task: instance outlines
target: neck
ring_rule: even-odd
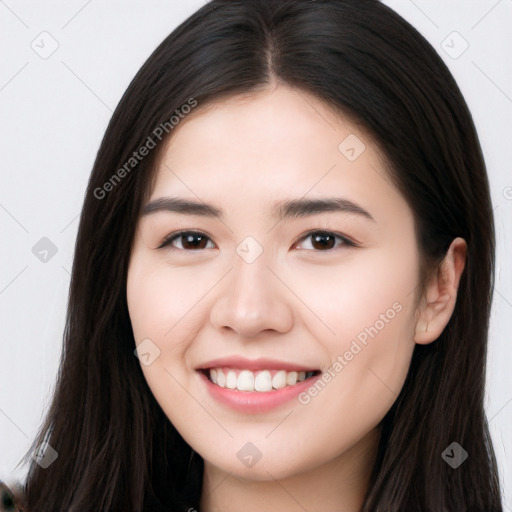
[[[359,512],[369,485],[371,473],[374,465],[381,430],[377,427],[347,451],[321,465],[299,474],[293,474],[280,480],[272,479],[261,481],[247,480],[226,472],[205,460],[200,507],[200,512],[253,512],[272,509],[282,512],[303,512],[308,509],[323,512],[335,510],[341,512]]]

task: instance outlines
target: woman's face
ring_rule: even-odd
[[[394,402],[404,382],[414,346],[416,288],[419,283],[419,258],[411,210],[387,177],[375,143],[351,122],[339,118],[316,97],[281,86],[253,96],[231,98],[184,119],[175,129],[161,157],[147,212],[139,220],[129,266],[127,292],[129,311],[143,371],[149,387],[171,422],[208,466],[249,479],[285,478],[362,452],[377,432],[378,424]]]

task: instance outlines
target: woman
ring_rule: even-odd
[[[373,0],[213,1],[185,21],[158,47],[133,80],[112,117],[95,162],[82,211],[73,267],[63,356],[55,396],[34,448],[39,454],[31,464],[24,490],[27,511],[64,510],[229,510],[501,511],[498,473],[483,407],[485,357],[494,266],[494,227],[485,165],[470,113],[449,71],[422,36],[389,8]]]

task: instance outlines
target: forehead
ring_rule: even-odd
[[[325,103],[307,92],[282,86],[278,86],[269,90],[227,98],[214,104],[198,105],[192,114],[182,120],[166,143],[160,157],[150,199],[172,194],[200,198],[213,197],[247,206],[253,205],[263,209],[265,200],[280,200],[284,198],[337,192],[358,197],[369,203],[382,194],[399,196],[398,191],[391,185],[384,168],[384,159],[378,147],[364,131],[349,119],[336,112]]]
[[[239,147],[246,152],[250,149],[260,150],[259,158],[270,157],[276,158],[290,150],[299,153],[312,148],[329,149],[337,154],[339,135],[357,134],[360,139],[370,139],[355,124],[318,98],[305,91],[280,85],[262,91],[229,97],[211,104],[199,105],[175,129],[166,146],[166,152],[177,158],[182,149],[190,149],[191,143],[195,150],[200,152],[209,145],[215,144],[224,149],[229,146],[231,154],[237,155]],[[218,152],[218,159],[228,155]],[[260,151],[267,150],[266,154]]]

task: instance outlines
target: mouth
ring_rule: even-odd
[[[256,371],[242,368],[222,367],[212,367],[199,370],[211,383],[218,387],[235,391],[250,393],[253,392],[266,393],[295,386],[300,383],[318,376],[321,372],[320,370],[296,371],[294,370],[290,371],[282,369],[264,369]]]

